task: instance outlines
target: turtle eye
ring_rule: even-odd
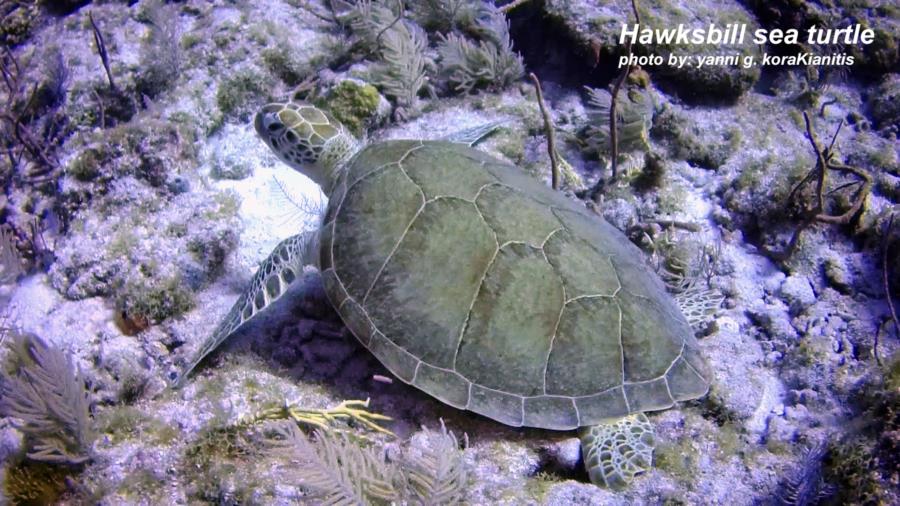
[[[255,115],[254,122],[254,128],[259,135],[264,138],[269,137],[277,133],[284,127],[284,123],[280,119],[276,113],[272,111],[270,106],[267,106]]]

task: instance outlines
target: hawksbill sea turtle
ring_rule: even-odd
[[[179,384],[206,354],[284,293],[308,264],[319,268],[327,296],[353,335],[397,377],[451,406],[480,414],[504,424],[556,430],[579,430],[585,465],[592,483],[620,488],[651,465],[655,433],[644,412],[669,408],[677,402],[705,396],[711,379],[683,308],[693,317],[705,313],[711,297],[680,306],[645,262],[642,253],[624,235],[586,207],[523,173],[520,169],[473,148],[474,143],[495,129],[496,123],[466,130],[441,140],[390,140],[362,146],[332,115],[312,105],[290,102],[267,104],[255,117],[255,131],[283,162],[314,180],[330,199],[319,228],[282,241],[260,267],[248,289],[177,379]]]

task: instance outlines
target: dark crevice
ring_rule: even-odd
[[[65,16],[73,13],[83,7],[89,4],[92,0],[59,0],[55,1],[47,1],[42,3],[48,13],[57,16]]]
[[[578,40],[560,20],[545,14],[543,1],[533,1],[526,3],[509,13],[510,31],[514,47],[523,57],[527,70],[534,73],[543,81],[552,82],[567,88],[580,88],[581,86],[604,87],[608,86],[618,72],[613,57],[602,55],[598,58],[597,53],[594,49]]]
[[[509,13],[510,31],[515,50],[522,54],[528,72],[534,72],[542,81],[554,83],[565,88],[580,90],[582,86],[608,89],[621,71],[618,67],[619,53],[625,49],[618,46],[606,47],[595,45],[578,38],[564,22],[554,16],[546,14],[543,1],[533,1],[526,3]],[[731,105],[743,93],[735,93],[728,82],[719,87],[703,87],[673,75],[663,67],[649,67],[644,69],[652,75],[654,83],[659,89],[672,96],[676,96],[687,103],[698,105],[723,106]],[[647,55],[649,50],[638,46],[634,48],[635,55]]]

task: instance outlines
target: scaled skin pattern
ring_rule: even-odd
[[[670,408],[675,402],[699,397],[708,391],[708,376],[688,322],[664,287],[645,265],[642,253],[606,221],[509,165],[465,145],[441,141],[387,141],[364,148],[340,174],[329,192],[330,201],[320,236],[320,263],[326,291],[348,327],[396,376],[454,407],[470,410],[509,425],[567,430],[638,412]]]

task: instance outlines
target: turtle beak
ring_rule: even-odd
[[[261,109],[255,116],[254,121],[254,127],[258,135],[269,144],[272,137],[280,132],[284,129],[284,125],[279,118],[277,113],[284,107],[280,104],[268,104]]]
[[[255,115],[254,122],[254,127],[257,133],[261,138],[265,138],[264,131],[264,122],[263,118],[265,112],[261,111]]]

